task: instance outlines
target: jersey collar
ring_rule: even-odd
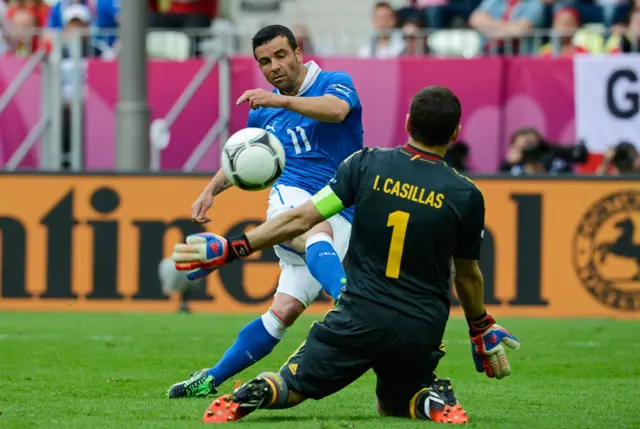
[[[407,143],[402,147],[411,153],[420,157],[426,159],[434,161],[444,161],[444,158],[434,153],[429,152],[425,151]]]
[[[317,78],[322,70],[313,60],[308,62],[303,65],[307,69],[307,73],[302,85],[296,96],[300,96],[304,95],[315,82]],[[280,94],[280,90],[276,89],[276,93]]]

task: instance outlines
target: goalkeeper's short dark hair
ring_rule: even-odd
[[[450,89],[440,86],[430,86],[421,90],[413,97],[411,105],[409,117],[410,127],[410,135],[412,139],[427,146],[437,146],[446,145],[450,141],[460,122],[461,114],[461,104],[457,96]]]

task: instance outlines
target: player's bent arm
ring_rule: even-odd
[[[306,97],[284,96],[284,108],[293,111],[302,115],[318,121],[339,123],[344,121],[350,110],[349,104],[345,101],[332,95],[327,94],[319,97]]]
[[[275,217],[246,233],[247,240],[252,250],[256,251],[288,241],[306,232],[317,224],[325,220],[325,219],[312,201],[309,201],[304,204],[296,208],[287,211]]]
[[[477,260],[457,258],[454,258],[454,264],[455,270],[454,281],[457,294],[464,310],[465,315],[468,320],[472,320],[481,317],[485,314],[484,299],[484,281]]]

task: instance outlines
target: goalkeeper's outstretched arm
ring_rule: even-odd
[[[256,251],[288,241],[303,234],[319,223],[325,220],[325,217],[321,214],[312,201],[309,201],[304,204],[296,208],[287,211],[271,219],[245,234],[252,250]]]

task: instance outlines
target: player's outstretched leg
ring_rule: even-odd
[[[327,233],[322,232],[311,235],[306,241],[306,263],[309,270],[312,275],[320,284],[325,292],[331,296],[336,302],[346,281],[346,275],[339,256],[334,247],[334,243],[332,237]]]
[[[413,398],[410,403],[410,416],[417,419],[429,420],[440,423],[459,424],[465,424],[469,421],[467,413],[457,401],[449,379],[438,379],[436,378],[430,387],[419,391]]]
[[[201,397],[217,393],[216,387],[269,354],[284,336],[288,327],[273,311],[270,310],[259,318],[246,325],[239,333],[235,342],[224,354],[221,359],[214,367],[196,372],[187,380],[174,384],[168,392],[169,398],[194,397]]]
[[[272,372],[268,372],[259,375],[258,377],[242,385],[233,391],[233,393],[221,396],[212,402],[205,412],[203,422],[208,423],[224,423],[238,420],[246,416],[259,408],[270,409],[279,409],[294,406],[301,402],[303,398],[298,398],[291,402],[288,387],[280,375]]]

